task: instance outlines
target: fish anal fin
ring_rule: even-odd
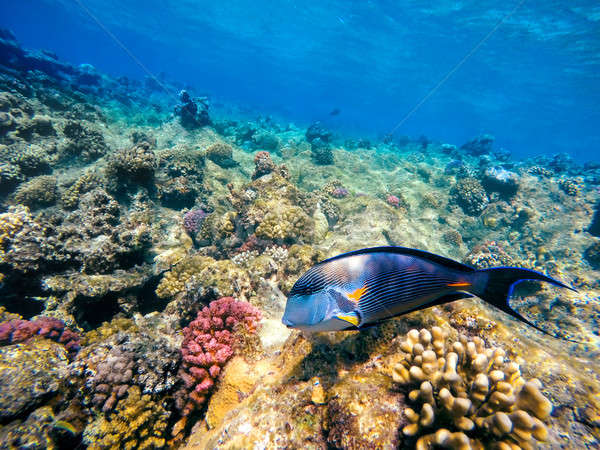
[[[335,317],[339,319],[347,322],[356,327],[358,327],[360,322],[360,320],[359,315],[354,312],[349,312],[351,313],[342,313],[335,316]]]

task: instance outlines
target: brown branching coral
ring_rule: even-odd
[[[412,329],[400,348],[406,353],[405,359],[394,367],[393,380],[399,384],[416,388],[409,392],[408,399],[421,409],[406,408],[405,413],[410,423],[401,430],[405,436],[417,438],[416,449],[425,449],[441,447],[459,449],[479,449],[493,446],[503,449],[531,449],[536,441],[547,440],[548,431],[544,422],[552,412],[552,403],[540,392],[541,384],[537,379],[526,381],[521,376],[519,365],[506,360],[504,349],[486,346],[482,339],[460,336],[458,341],[448,344],[441,328],[435,327],[430,331]]]

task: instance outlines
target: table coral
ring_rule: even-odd
[[[416,438],[416,449],[425,449],[437,446],[466,449],[476,449],[493,444],[503,448],[532,448],[536,441],[545,441],[549,434],[544,422],[550,415],[553,404],[540,392],[541,384],[537,378],[527,381],[522,378],[519,365],[506,359],[504,349],[486,346],[482,339],[460,336],[458,341],[449,344],[441,328],[433,327],[430,331],[426,329],[410,331],[401,346],[406,358],[394,367],[393,380],[401,385],[415,388],[409,392],[408,399],[421,409],[405,408],[405,414],[411,423],[402,429],[404,435]]]
[[[197,408],[203,405],[207,397],[213,389],[216,380],[221,372],[222,368],[234,353],[237,327],[241,327],[250,332],[256,332],[261,316],[260,311],[248,303],[236,300],[232,297],[224,297],[212,302],[198,313],[198,317],[183,330],[184,340],[182,344],[182,350],[183,362],[180,371],[180,375],[184,382],[184,387],[176,397],[176,404],[184,418]]]

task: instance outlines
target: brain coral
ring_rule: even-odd
[[[552,412],[552,403],[540,392],[541,384],[536,378],[526,382],[521,376],[519,365],[505,360],[505,352],[501,348],[487,347],[482,339],[460,336],[458,341],[448,344],[441,328],[435,327],[430,331],[423,329],[410,331],[401,346],[406,355],[404,360],[395,366],[393,376],[395,383],[412,388],[407,396],[417,409],[408,408],[404,411],[410,423],[401,430],[405,436],[416,438],[416,449],[427,449],[439,446],[458,449],[478,449],[492,446],[503,449],[531,449],[536,441],[545,441],[549,433],[544,422]]]

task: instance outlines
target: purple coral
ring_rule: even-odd
[[[41,317],[32,321],[20,319],[14,319],[0,324],[0,345],[7,345],[26,341],[36,335],[51,339],[64,345],[67,350],[71,355],[76,353],[80,348],[79,342],[80,338],[78,334],[65,327],[64,322],[58,319],[47,317]]]
[[[203,221],[207,215],[205,211],[201,209],[195,209],[189,211],[185,213],[183,221],[184,221],[184,227],[189,234],[194,234],[198,232]]]
[[[188,325],[183,331],[184,339],[181,350],[183,358],[183,363],[179,373],[185,384],[185,390],[177,396],[177,406],[184,417],[188,415],[198,407],[203,405],[223,367],[233,354],[233,347],[236,341],[236,331],[240,325],[250,332],[255,332],[261,317],[260,311],[247,302],[238,301],[231,297],[224,297],[210,303],[209,307],[204,307],[198,314],[197,318]]]
[[[342,187],[337,187],[332,191],[331,195],[332,197],[337,198],[339,199],[344,198],[349,195],[349,192],[346,188]]]

